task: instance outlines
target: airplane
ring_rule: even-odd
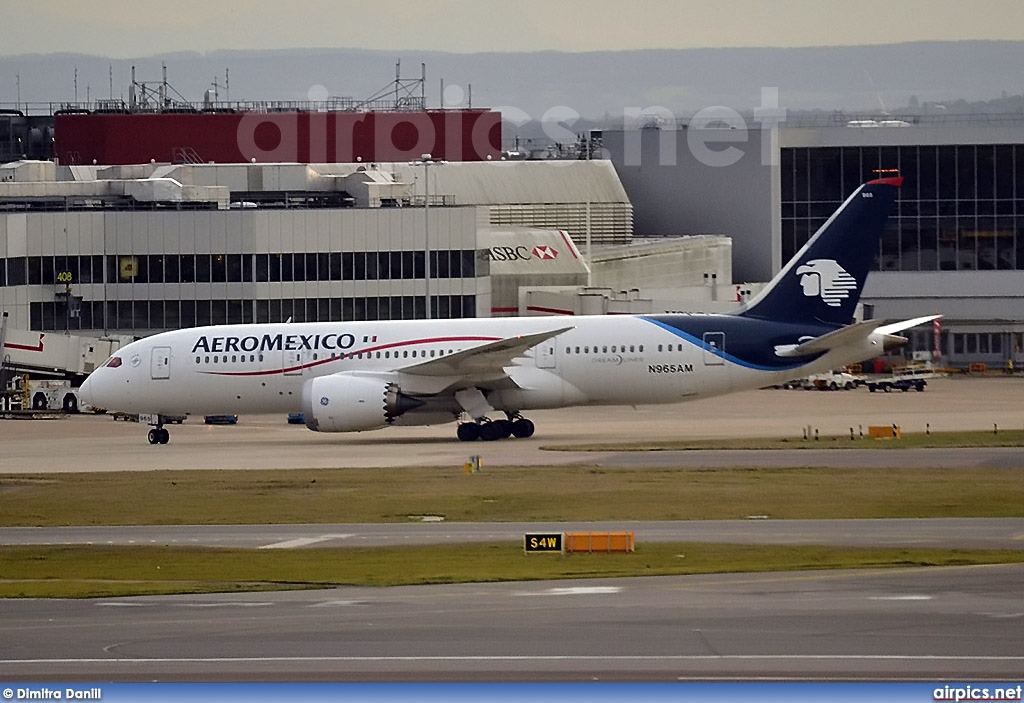
[[[897,176],[874,179],[858,187],[758,295],[736,311],[724,314],[678,314],[250,324],[201,327],[164,332],[127,344],[93,372],[81,388],[81,399],[94,406],[139,414],[152,426],[147,439],[155,445],[170,441],[164,417],[191,414],[258,413],[302,413],[307,428],[320,432],[359,432],[391,426],[431,425],[458,421],[457,438],[464,441],[531,437],[536,428],[523,411],[581,406],[667,404],[773,385],[877,356],[908,342],[895,333],[934,319],[937,315],[892,323],[883,320],[853,321],[856,306],[902,178]]]

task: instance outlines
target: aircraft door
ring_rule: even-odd
[[[151,379],[170,379],[170,364],[171,348],[168,346],[161,346],[152,348],[151,357]]]
[[[303,376],[303,369],[306,359],[305,353],[301,350],[284,350],[284,376]]]
[[[704,352],[704,364],[707,366],[724,365],[724,359],[722,355],[725,351],[725,332],[706,332],[703,334]]]
[[[555,340],[547,340],[536,347],[536,363],[538,368],[547,369],[553,369],[556,365],[556,344]]]

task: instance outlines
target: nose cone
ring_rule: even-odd
[[[90,375],[81,386],[78,394],[80,399],[87,404],[95,407],[94,396],[94,374],[90,374]]]

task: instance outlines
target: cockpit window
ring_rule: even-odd
[[[113,356],[106,362],[105,367],[116,368],[120,367],[122,363],[122,359],[117,356]]]

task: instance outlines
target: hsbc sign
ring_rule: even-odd
[[[537,245],[531,249],[525,246],[495,246],[481,251],[480,256],[484,260],[505,262],[528,261],[532,259],[545,260],[555,260],[558,255],[558,249],[548,245]]]

